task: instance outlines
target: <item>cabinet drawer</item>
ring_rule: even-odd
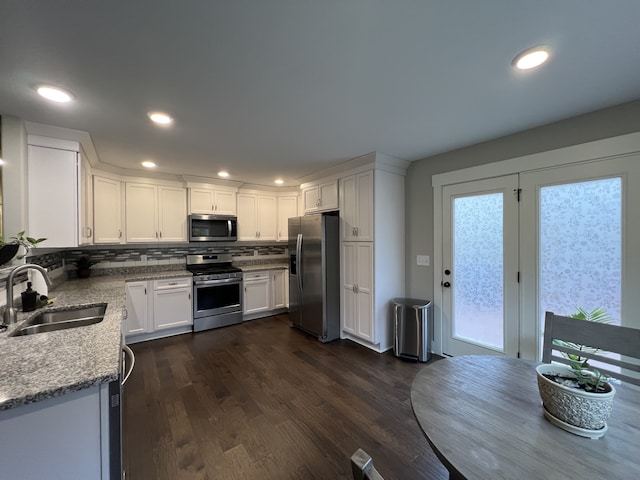
[[[246,283],[248,281],[252,281],[267,280],[269,277],[269,271],[259,271],[261,272],[244,273],[243,275],[243,279]]]
[[[179,288],[190,287],[192,286],[192,277],[182,277],[180,278],[171,278],[159,280],[154,280],[153,285],[153,290],[162,290]]]

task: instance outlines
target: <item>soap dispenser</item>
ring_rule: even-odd
[[[22,306],[23,312],[27,312],[35,310],[37,301],[38,293],[32,289],[32,283],[27,281],[27,289],[21,293],[22,302]]]

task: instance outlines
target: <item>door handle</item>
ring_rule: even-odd
[[[130,364],[128,369],[122,380],[121,385],[124,385],[130,376],[133,370],[135,363],[135,356],[133,352],[127,345],[123,345],[122,348],[123,352],[125,353],[125,357],[129,357],[129,364]]]

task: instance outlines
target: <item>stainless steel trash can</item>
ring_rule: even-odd
[[[430,333],[432,330],[432,325],[431,302],[427,300],[416,299],[412,298],[392,298],[394,338],[393,354],[397,357],[415,360],[422,362],[428,361],[431,355],[429,350],[430,338]]]

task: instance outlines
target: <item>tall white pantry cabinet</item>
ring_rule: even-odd
[[[390,349],[393,344],[391,301],[393,297],[403,297],[405,289],[405,272],[404,251],[405,247],[404,204],[404,174],[378,169],[372,169],[341,177],[339,183],[339,197],[341,228],[341,325],[344,338],[348,338],[380,352]]]

